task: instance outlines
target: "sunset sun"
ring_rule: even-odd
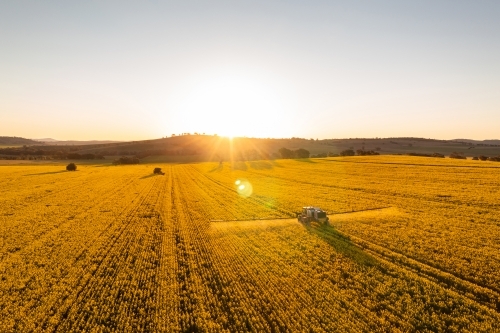
[[[280,91],[280,86],[261,78],[245,73],[221,73],[212,73],[200,79],[196,78],[188,84],[175,108],[182,117],[175,120],[183,123],[185,128],[192,128],[192,131],[200,131],[214,133],[223,136],[231,137],[242,136],[269,136],[275,129],[275,124],[285,115],[285,108]]]

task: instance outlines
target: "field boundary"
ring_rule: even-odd
[[[500,165],[498,166],[490,166],[460,165],[456,165],[434,164],[423,164],[415,163],[387,162],[357,161],[347,160],[349,161],[338,160],[334,160],[322,158],[322,160],[329,162],[351,163],[362,164],[372,164],[395,165],[406,165],[411,166],[432,167],[436,167],[459,168],[475,168],[479,169],[483,168],[488,169],[499,169]],[[386,156],[391,156],[390,154]]]

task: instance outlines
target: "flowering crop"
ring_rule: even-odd
[[[500,258],[499,254],[500,228],[500,169],[495,163],[406,157],[376,156],[305,160],[241,162],[237,163],[165,164],[161,166],[166,175],[152,175],[153,165],[115,166],[79,166],[77,172],[66,172],[63,166],[0,166],[0,332],[247,332],[418,331],[487,332],[500,330]],[[329,212],[331,225],[301,225],[295,218],[295,212],[308,205],[319,206]]]

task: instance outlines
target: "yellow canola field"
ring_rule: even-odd
[[[79,166],[77,172],[66,172],[63,165],[0,166],[0,332],[6,332],[266,332],[406,332],[410,331],[489,332],[500,330],[500,213],[500,165],[489,162],[391,156],[299,160],[122,166],[91,165]],[[295,212],[305,205],[319,206],[329,212],[331,226],[303,225],[295,221]],[[155,166],[161,166],[166,175],[151,175]]]

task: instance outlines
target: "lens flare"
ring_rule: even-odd
[[[251,184],[248,180],[243,179],[239,179],[235,181],[235,188],[238,194],[242,197],[246,198],[251,196],[253,192],[253,188]]]

